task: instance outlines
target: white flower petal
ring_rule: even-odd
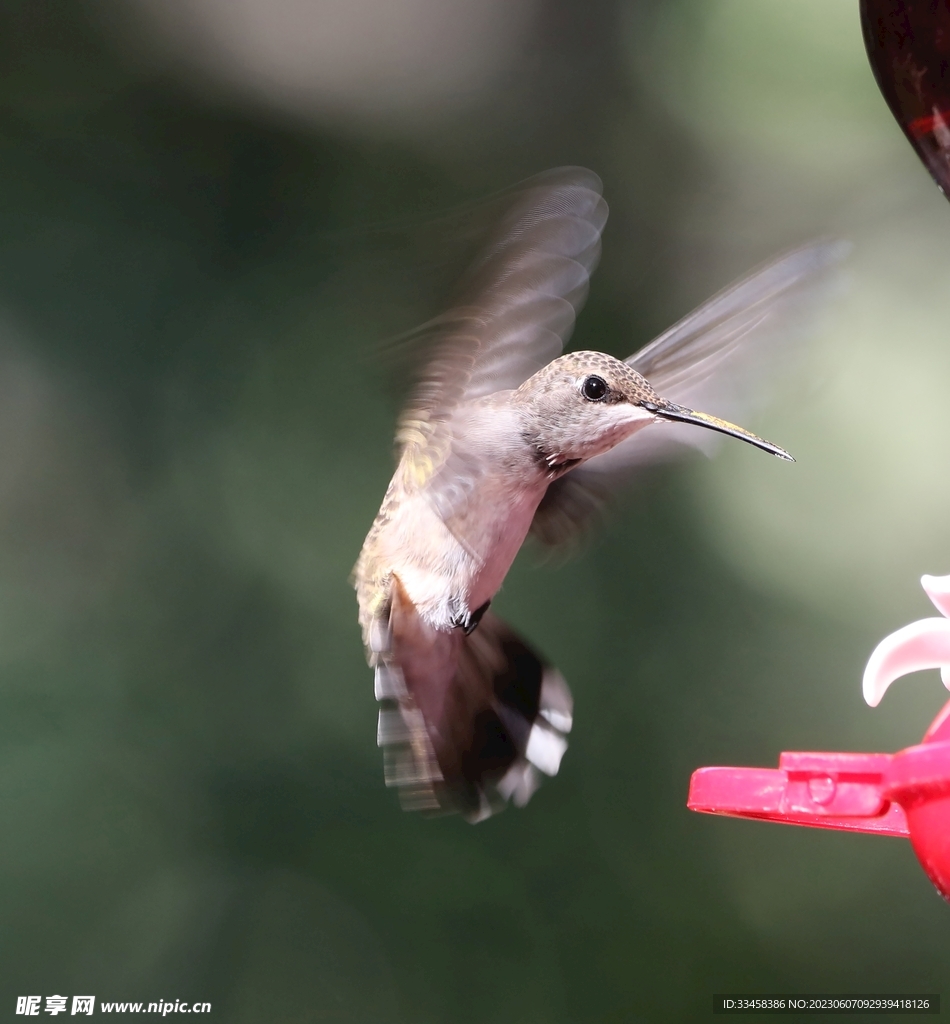
[[[889,686],[895,679],[912,672],[933,668],[950,667],[950,619],[932,618],[914,622],[891,634],[881,641],[872,653],[865,670],[863,680],[863,692],[866,702],[872,707],[877,706]]]
[[[950,575],[942,576],[923,575],[921,579],[921,585],[937,609],[946,617],[950,617]]]

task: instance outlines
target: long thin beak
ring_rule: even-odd
[[[723,433],[747,442],[783,460],[794,462],[794,458],[782,448],[736,425],[708,414],[691,410],[687,408],[670,403],[659,404],[650,402],[642,402],[641,406],[659,417],[674,421],[689,423]]]

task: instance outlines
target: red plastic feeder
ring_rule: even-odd
[[[782,752],[778,769],[707,767],[693,772],[687,806],[695,811],[832,829],[908,837],[926,873],[945,900],[950,901],[950,701],[927,729],[921,744],[890,754],[823,752]],[[869,60],[882,94],[911,144],[946,196],[950,199],[950,0],[860,0],[861,22]],[[950,690],[950,577],[923,576],[922,585],[944,618],[923,620],[898,631],[879,645],[865,671],[864,692],[869,705],[876,706],[893,678],[926,668],[940,668],[944,683]]]
[[[814,827],[908,837],[926,873],[943,898],[950,901],[950,702],[946,703],[919,744],[893,754],[825,752],[782,752],[778,769],[711,767],[698,769],[691,777],[688,807],[695,811]]]

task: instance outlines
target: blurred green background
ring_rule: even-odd
[[[684,808],[690,771],[703,764],[774,764],[781,749],[892,750],[917,741],[946,696],[935,673],[900,682],[874,712],[861,701],[860,672],[876,641],[903,623],[932,613],[917,577],[950,572],[950,345],[950,211],[892,121],[867,67],[854,0],[347,0],[5,0],[0,6],[0,896],[2,1013],[13,1019],[17,994],[94,994],[101,1000],[210,999],[214,1020],[232,1022],[630,1022],[704,1019],[714,991],[940,991],[950,1000],[950,917],[903,841],[693,816]],[[626,355],[714,291],[774,252],[822,234],[853,240],[848,289],[828,308],[797,376],[753,426],[798,456],[792,468],[733,443],[717,457],[647,475],[581,553],[562,565],[523,552],[496,604],[563,670],[576,696],[575,732],[561,772],[527,807],[477,825],[405,815],[383,785],[371,674],[364,662],[348,575],[390,475],[397,396],[377,343],[437,313],[465,253],[449,231],[434,239],[420,227],[447,210],[552,165],[594,167],[611,206],[602,262],[572,344]]]

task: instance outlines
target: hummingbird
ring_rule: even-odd
[[[630,468],[715,432],[737,438],[785,461],[795,461],[784,449],[722,418],[692,408],[693,396],[730,390],[737,358],[746,360],[779,311],[839,256],[833,244],[821,243],[789,253],[715,297],[624,361],[596,350],[560,354],[587,292],[608,213],[597,174],[572,166],[537,175],[514,189],[504,212],[459,287],[450,310],[424,326],[427,358],[397,426],[398,465],[353,571],[361,630],[380,706],[378,730],[387,784],[397,788],[405,809],[457,813],[478,822],[507,804],[525,805],[544,775],[556,775],[573,721],[573,700],[563,676],[489,608],[529,533],[548,545],[562,545],[584,528]]]

